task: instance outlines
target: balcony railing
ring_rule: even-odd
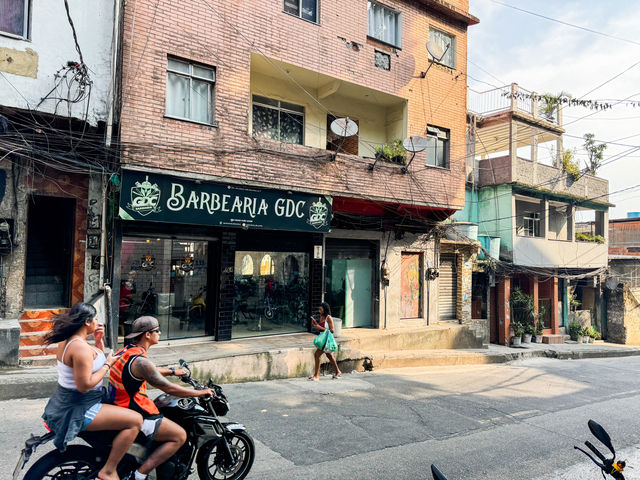
[[[511,165],[510,156],[503,156],[479,161],[479,186],[515,183],[540,188],[544,190],[593,200],[600,203],[608,202],[608,180],[590,175],[582,175],[576,180],[563,170],[558,168],[518,157],[515,161],[515,165]]]
[[[497,114],[510,111],[523,113],[542,120],[555,124],[560,124],[559,117],[557,108],[545,114],[545,106],[546,102],[536,93],[523,88],[514,83],[509,85],[480,92],[472,89],[468,89],[468,109],[470,113],[484,116]]]

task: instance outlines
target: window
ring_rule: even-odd
[[[304,107],[297,105],[256,95],[253,95],[253,110],[252,114],[253,134],[255,137],[268,139],[279,141],[286,143],[303,144],[304,136]]]
[[[367,36],[396,47],[401,47],[401,13],[377,3],[368,1],[368,27]]]
[[[284,12],[318,24],[318,0],[284,0]]]
[[[523,226],[522,233],[524,236],[535,237],[540,237],[540,214],[537,212],[526,212],[523,217]]]
[[[213,124],[214,100],[215,69],[184,61],[168,58],[166,105],[166,115],[172,117],[208,124]]]
[[[430,29],[429,34],[429,42],[430,42],[440,48],[443,53],[442,58],[438,59],[434,58],[430,53],[429,58],[433,61],[454,69],[456,68],[456,37],[441,31],[433,29]]]
[[[23,38],[28,38],[29,12],[29,0],[0,0],[0,32]]]
[[[426,165],[435,166],[445,168],[449,168],[449,131],[447,130],[432,126],[427,126],[427,132]]]

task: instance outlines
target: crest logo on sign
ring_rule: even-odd
[[[159,206],[161,191],[157,184],[152,184],[148,181],[148,177],[147,175],[144,182],[135,182],[135,185],[131,189],[131,202],[126,206],[131,210],[143,216],[145,216],[151,213],[156,213],[160,212]]]
[[[309,217],[307,223],[317,229],[327,225],[328,223],[328,209],[327,205],[322,202],[320,197],[317,202],[313,202],[309,210]]]

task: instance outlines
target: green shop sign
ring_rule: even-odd
[[[331,208],[332,197],[320,195],[312,195],[225,184],[198,182],[184,178],[133,171],[124,171],[120,198],[119,215],[122,219],[198,225],[221,226],[250,229],[267,229],[318,232],[329,232],[332,213]]]

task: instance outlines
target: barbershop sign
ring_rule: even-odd
[[[200,182],[182,178],[135,171],[124,171],[121,190],[119,214],[122,219],[201,225],[255,229],[271,229],[316,232],[329,232],[331,217],[331,198],[321,195],[313,195],[225,184]]]

